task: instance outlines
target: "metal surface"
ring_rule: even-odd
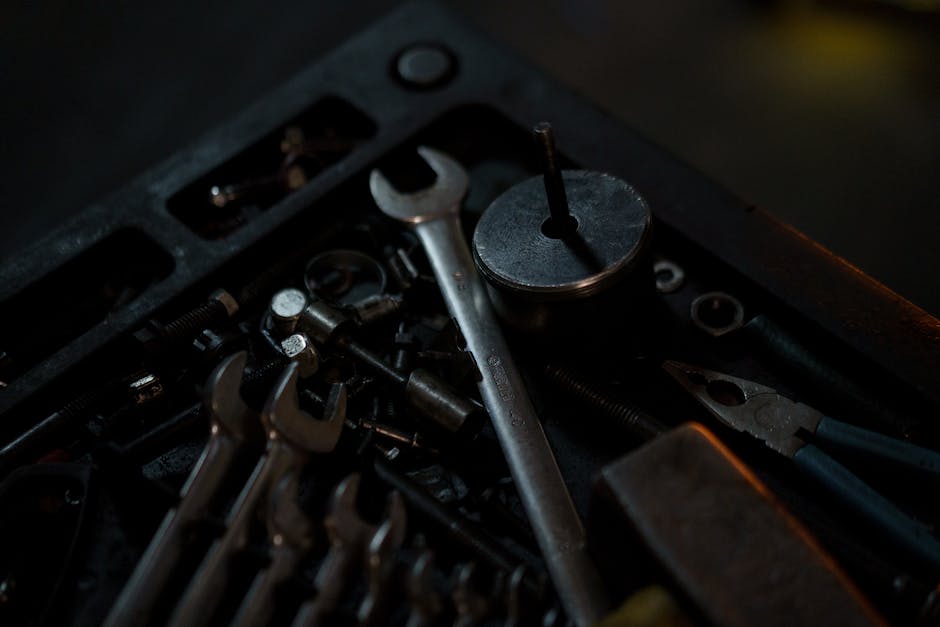
[[[167,513],[145,552],[114,605],[105,624],[109,627],[149,624],[159,598],[175,572],[175,568],[184,554],[189,527],[210,514],[210,504],[219,497],[220,487],[230,474],[239,454],[253,436],[261,439],[261,418],[244,404],[239,391],[247,356],[244,352],[239,352],[224,360],[213,372],[205,386],[205,405],[209,408],[211,429],[208,443],[181,490],[179,503]]]
[[[301,471],[310,454],[329,452],[337,445],[345,419],[346,401],[345,385],[335,384],[327,401],[324,419],[317,419],[300,409],[297,388],[298,367],[293,363],[285,371],[275,386],[265,406],[262,416],[268,434],[268,444],[264,455],[259,461],[226,518],[224,535],[212,545],[174,611],[169,624],[177,627],[201,625],[210,620],[225,591],[233,559],[247,545],[250,527],[259,506],[278,482]]]
[[[627,176],[655,209],[658,221],[709,250],[718,259],[779,298],[801,316],[817,322],[824,331],[896,376],[934,404],[940,403],[940,322],[761,210],[750,206],[577,96],[542,75],[505,50],[491,45],[437,4],[420,1],[403,6],[354,39],[315,63],[262,101],[136,179],[114,195],[84,211],[41,242],[0,267],[0,299],[6,299],[71,261],[112,233],[128,227],[141,231],[174,259],[173,272],[104,320],[75,337],[9,384],[0,397],[0,412],[20,406],[40,388],[53,382],[119,334],[135,327],[153,311],[201,280],[311,204],[448,109],[469,102],[491,104],[519,123],[527,125],[537,110],[539,117],[563,121],[571,133],[559,131],[568,157],[583,167],[606,168],[618,176]],[[257,217],[250,228],[240,230],[219,241],[201,240],[165,210],[167,199],[188,183],[239,152],[318,97],[334,93],[350,99],[382,127],[383,132]],[[460,62],[460,70],[444,89],[425,91],[406,90],[375,77],[387,75],[390,55],[418,41],[445,40]]]
[[[300,317],[307,305],[307,295],[302,291],[295,288],[286,288],[275,293],[270,302],[269,309],[272,323],[275,329],[282,335],[288,335],[293,332]]]
[[[674,361],[668,361],[663,364],[664,369],[712,413],[722,423],[736,430],[745,432],[759,439],[772,449],[790,458],[807,442],[801,432],[813,433],[823,417],[822,413],[809,406],[795,402],[778,394],[775,389],[758,383]]]
[[[370,189],[379,208],[388,215],[414,226],[430,261],[449,311],[456,319],[468,351],[473,356],[482,377],[479,388],[555,586],[571,619],[579,625],[591,624],[600,618],[607,606],[603,584],[588,554],[584,531],[540,423],[493,314],[484,287],[476,271],[459,223],[460,203],[467,190],[467,177],[461,165],[441,153],[422,146],[418,151],[438,177],[432,186],[412,194],[401,194],[376,170],[370,175]]]
[[[623,517],[651,551],[654,557],[711,624],[733,627],[808,625],[881,625],[885,624],[804,527],[781,507],[755,475],[703,426],[688,422],[605,467],[601,474],[601,496]]]
[[[406,515],[401,497],[393,492],[388,499],[384,523],[378,527],[367,522],[359,515],[356,503],[361,479],[357,473],[346,478],[334,489],[330,502],[330,510],[325,522],[330,548],[315,577],[313,598],[301,604],[293,623],[294,627],[320,625],[334,611],[356,568],[366,556],[372,542],[376,541],[376,549],[380,554],[387,542],[397,542],[404,530]],[[372,605],[365,605],[365,618],[372,619]],[[376,568],[381,571],[386,567],[385,561],[381,558]],[[381,577],[385,572],[378,572]],[[376,603],[382,599],[375,598]]]
[[[535,299],[548,301],[587,297],[615,285],[639,265],[649,245],[652,217],[647,203],[629,184],[608,174],[584,171],[564,171],[563,179],[571,214],[577,222],[577,230],[566,238],[545,236],[543,225],[550,214],[542,177],[534,177],[513,187],[494,201],[480,219],[473,236],[473,253],[481,272],[494,286]]]
[[[298,504],[298,476],[285,476],[271,491],[266,512],[266,524],[270,546],[270,563],[257,574],[244,598],[232,622],[232,626],[247,627],[269,624],[275,609],[275,594],[278,588],[294,574],[314,544],[314,527]]]
[[[720,337],[742,327],[744,320],[744,307],[738,299],[724,292],[710,292],[697,297],[690,305],[690,317],[694,325],[703,331],[714,337]]]

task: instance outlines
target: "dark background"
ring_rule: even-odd
[[[940,290],[935,286],[940,266],[938,180],[940,169],[940,4],[932,0],[812,2],[554,0],[513,2],[452,0],[445,2],[496,39],[729,187],[739,195],[779,216],[934,314],[940,314]],[[398,3],[389,1],[295,3],[277,0],[264,2],[98,4],[47,2],[29,6],[0,5],[0,259],[9,259],[64,220],[246,106]]]

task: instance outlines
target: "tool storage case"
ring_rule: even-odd
[[[707,424],[816,538],[878,612],[893,624],[935,624],[940,615],[933,594],[938,575],[908,559],[760,444],[719,425],[660,371],[663,360],[675,359],[759,381],[835,417],[935,449],[940,445],[940,322],[796,231],[749,204],[489,41],[434,4],[418,2],[399,8],[259,102],[75,218],[0,270],[1,434],[5,445],[51,416],[57,419],[38,447],[4,468],[0,498],[0,624],[102,624],[206,443],[210,423],[201,396],[210,373],[226,358],[243,350],[248,358],[241,395],[257,413],[288,363],[264,327],[271,297],[283,288],[332,290],[339,300],[358,281],[383,282],[399,308],[361,329],[356,337],[389,360],[399,348],[460,393],[477,400],[474,373],[415,236],[379,212],[369,193],[369,172],[377,167],[402,188],[419,189],[434,178],[415,150],[429,145],[460,162],[471,178],[461,217],[468,239],[481,215],[499,194],[540,171],[529,130],[539,119],[552,121],[565,167],[606,172],[629,182],[653,210],[652,253],[660,286],[649,313],[608,331],[599,346],[589,318],[557,338],[506,334],[577,510],[614,606],[648,583],[663,584],[694,621],[709,621],[614,512],[605,509],[595,483],[602,468],[642,444],[619,424],[634,405],[669,427],[691,420]],[[390,494],[402,494],[407,521],[382,577],[357,558],[329,624],[404,624],[424,606],[410,590],[422,555],[434,556],[425,576],[441,601],[437,622],[546,624],[564,617],[487,417],[456,434],[424,421],[367,368],[327,349],[314,376],[300,379],[302,409],[319,417],[334,382],[347,384],[346,427],[334,451],[310,459],[300,478],[299,503],[314,531],[305,557],[277,588],[271,624],[289,624],[307,598],[332,545],[324,524],[336,486],[352,474],[362,478],[357,504],[364,521],[376,528],[389,519]],[[188,533],[187,548],[160,600],[154,624],[165,622],[209,546],[225,529],[224,513],[255,463],[240,462],[218,507]],[[202,621],[229,624],[256,575],[273,562],[262,512],[230,571],[222,602]],[[866,472],[863,463],[857,470],[929,527],[939,519],[931,486]],[[380,262],[379,278],[344,261],[344,276],[316,275],[310,259],[336,250],[354,250]],[[410,488],[442,504],[497,546],[497,557],[457,537]],[[414,78],[401,58],[416,49],[433,49],[445,69]],[[239,304],[236,312],[198,306],[222,288]],[[706,327],[727,331],[709,334],[692,320],[693,300]],[[373,615],[360,608],[367,597],[383,602]],[[291,142],[302,147],[294,161],[283,160]],[[501,558],[524,569],[498,568]]]

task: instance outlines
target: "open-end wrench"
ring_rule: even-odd
[[[268,441],[264,456],[259,461],[238,497],[226,520],[226,530],[223,536],[213,544],[172,615],[170,624],[176,627],[191,627],[204,624],[210,620],[226,588],[233,559],[248,543],[250,529],[259,505],[276,482],[286,476],[300,472],[312,453],[325,453],[334,450],[342,431],[346,410],[346,393],[344,384],[334,384],[326,404],[324,419],[316,419],[300,408],[297,388],[298,366],[292,362],[276,384],[263,410],[262,419],[267,429]]]
[[[247,354],[239,352],[224,360],[211,374],[204,388],[204,402],[210,413],[210,437],[201,455],[180,491],[180,499],[176,507],[168,512],[108,616],[105,625],[112,627],[149,624],[156,604],[184,551],[188,527],[209,515],[210,506],[241,452],[249,447],[248,442],[255,439],[259,450],[263,437],[259,415],[244,404],[239,392]]]
[[[269,496],[266,522],[270,544],[271,562],[258,573],[243,600],[232,623],[232,627],[251,627],[268,624],[275,610],[275,594],[278,586],[289,579],[313,546],[314,534],[313,525],[298,504],[299,474],[285,476],[272,490]]]
[[[323,625],[338,604],[348,584],[354,569],[361,564],[367,545],[377,532],[377,528],[360,517],[356,502],[361,479],[359,474],[353,474],[342,481],[334,490],[330,504],[330,512],[324,522],[331,546],[317,573],[314,582],[315,596],[300,606],[292,627],[311,627]],[[398,521],[395,527],[404,527],[405,511],[403,502],[398,492],[393,492],[388,499],[386,519]]]
[[[500,330],[484,287],[476,270],[459,222],[460,204],[468,188],[468,175],[458,162],[425,146],[417,150],[437,176],[435,183],[425,189],[409,194],[399,193],[378,170],[373,170],[370,179],[371,194],[382,213],[412,225],[423,245],[451,315],[456,319],[468,350],[474,359],[482,377],[479,388],[555,587],[570,618],[578,625],[588,625],[598,621],[609,607],[601,579],[587,552],[585,533],[540,423]]]
[[[410,611],[406,627],[427,627],[433,624],[444,609],[443,599],[435,587],[433,579],[434,567],[433,555],[430,550],[425,549],[418,557],[410,570],[406,584],[407,597],[409,601]]]
[[[406,515],[401,496],[395,491],[389,498],[397,503],[388,507],[386,518],[373,535],[369,543],[366,554],[367,592],[358,609],[357,616],[360,627],[372,627],[379,624],[382,612],[386,609],[386,603],[392,591],[391,580],[395,572],[395,554],[404,542],[406,530]]]

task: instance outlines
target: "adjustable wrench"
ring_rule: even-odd
[[[250,440],[262,441],[261,423],[258,415],[247,407],[241,398],[239,391],[247,354],[240,352],[225,359],[211,374],[204,388],[204,402],[210,413],[210,437],[202,453],[181,490],[179,504],[168,512],[111,611],[105,623],[106,627],[118,627],[150,623],[154,608],[184,550],[187,528],[195,522],[206,517],[211,504],[241,451],[247,448]]]
[[[259,506],[277,480],[300,472],[312,453],[324,453],[334,450],[341,434],[345,418],[346,393],[344,384],[334,384],[327,401],[324,419],[318,420],[300,408],[297,389],[298,367],[296,363],[291,363],[276,384],[263,410],[262,420],[267,430],[268,440],[266,451],[243,488],[226,520],[226,532],[210,549],[173,614],[170,623],[175,627],[189,627],[203,624],[209,621],[225,590],[233,559],[248,543],[250,527]]]
[[[270,492],[266,521],[271,547],[271,560],[268,566],[258,573],[244,598],[232,623],[232,627],[252,627],[269,623],[274,611],[275,592],[278,586],[289,579],[313,546],[314,534],[313,526],[298,504],[298,475],[294,474],[283,478]]]
[[[426,147],[419,147],[418,152],[437,175],[435,183],[425,189],[409,194],[398,193],[378,170],[372,170],[369,187],[377,205],[384,214],[408,224],[415,230],[427,254],[450,313],[455,319],[482,377],[479,388],[555,587],[570,618],[580,626],[596,623],[608,608],[601,579],[586,550],[585,533],[539,421],[505,342],[462,232],[459,219],[460,203],[468,188],[468,176],[459,163],[444,154]]]

